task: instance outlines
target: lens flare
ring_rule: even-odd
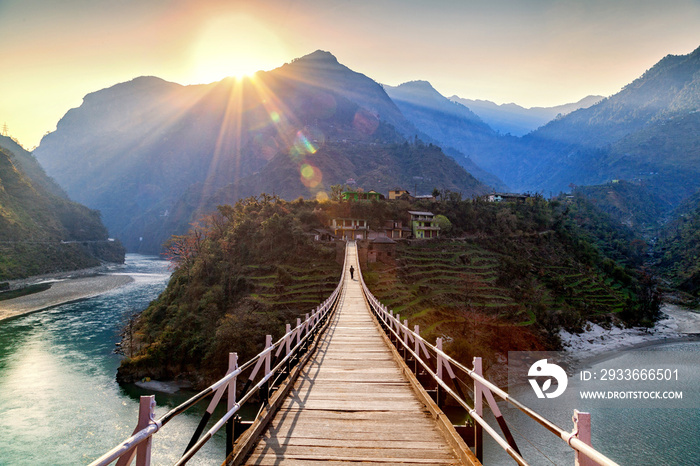
[[[290,150],[290,155],[294,158],[299,158],[309,154],[313,154],[316,153],[317,149],[302,131],[298,131],[293,145]]]
[[[281,118],[278,112],[274,111],[273,110],[270,114],[270,119],[271,119],[273,123],[279,123],[281,119]]]
[[[316,200],[320,202],[326,202],[330,199],[328,195],[325,191],[319,191],[316,195]]]
[[[313,167],[312,166],[307,164],[303,164],[301,168],[301,173],[304,178],[309,179],[313,177],[314,171]]]
[[[300,141],[303,146],[304,149],[310,154],[314,154],[317,150],[317,149],[308,139],[304,134],[300,134]]]
[[[309,164],[307,163],[301,165],[300,170],[301,177],[301,181],[306,187],[311,188],[315,188],[321,183],[322,179],[322,173],[320,169]]]

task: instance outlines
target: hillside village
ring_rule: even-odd
[[[397,241],[413,239],[438,239],[441,234],[440,223],[449,224],[449,219],[441,215],[436,216],[433,212],[418,210],[406,210],[401,218],[387,219],[377,228],[370,228],[370,222],[365,218],[333,217],[325,228],[315,228],[308,234],[313,235],[314,241],[340,241],[355,240],[360,242],[360,255],[364,262],[372,263],[385,258],[395,257],[395,246]],[[360,188],[355,190],[347,190],[340,193],[339,199],[345,202],[368,202],[384,200],[394,201],[401,200],[412,204],[419,201],[436,202],[440,191],[436,190],[432,195],[412,195],[408,190],[397,188],[390,190],[387,196],[373,190],[365,191]],[[502,193],[495,192],[479,198],[488,202],[523,203],[531,196],[527,194]]]

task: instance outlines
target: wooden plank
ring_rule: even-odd
[[[277,457],[297,457],[327,459],[339,458],[344,460],[353,459],[360,461],[371,459],[381,459],[385,461],[398,458],[409,459],[413,461],[418,459],[434,461],[439,460],[455,460],[454,454],[447,447],[444,451],[413,449],[407,450],[388,448],[348,448],[336,446],[329,447],[293,446],[284,446],[274,447],[267,445],[259,444],[251,455],[248,461],[254,461],[256,457],[266,455],[273,455]]]
[[[418,440],[395,440],[373,439],[369,440],[365,438],[359,439],[345,439],[340,437],[332,438],[300,437],[282,437],[278,436],[270,437],[266,435],[261,441],[259,445],[264,444],[269,445],[303,447],[339,447],[358,449],[368,448],[373,449],[381,448],[384,449],[396,449],[405,450],[418,449],[424,451],[450,451],[446,447],[440,448],[440,444],[434,441]]]
[[[350,442],[357,440],[368,442],[380,441],[405,442],[439,442],[441,438],[438,434],[427,434],[424,432],[417,432],[388,431],[384,429],[372,428],[356,430],[343,430],[329,429],[328,427],[310,426],[302,430],[294,428],[290,429],[278,430],[271,428],[266,435],[272,435],[280,441],[283,439],[317,439],[330,440],[335,439],[346,440]],[[368,435],[374,440],[367,440]]]
[[[289,455],[282,457],[259,457],[246,464],[266,466],[284,464],[284,465],[305,466],[319,466],[320,464],[327,463],[334,466],[339,465],[357,466],[359,461],[373,466],[420,465],[443,466],[460,464],[452,460],[432,460],[417,459],[413,460],[405,458],[368,458],[362,459],[334,457],[336,458],[322,458],[314,457],[310,455],[294,456]]]
[[[391,412],[361,411],[325,410],[312,410],[296,408],[296,411],[289,411],[285,418],[291,419],[292,418],[300,420],[315,420],[320,422],[329,419],[338,419],[344,421],[364,421],[369,425],[368,421],[379,424],[386,422],[394,423],[396,429],[401,428],[405,421],[406,413],[399,412],[397,413]],[[412,426],[422,426],[422,428],[429,426],[434,426],[434,420],[431,420],[427,415],[420,418],[411,415]],[[425,427],[420,421],[426,421]]]

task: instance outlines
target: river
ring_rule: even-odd
[[[121,388],[114,379],[121,358],[113,352],[119,339],[119,332],[130,315],[145,308],[166,286],[170,273],[167,262],[154,257],[128,254],[124,266],[115,267],[112,273],[127,274],[134,278],[134,282],[101,296],[0,322],[0,465],[66,465],[87,464],[129,436],[133,430],[137,419],[139,395],[152,394],[136,387]],[[178,417],[155,436],[153,464],[172,464],[176,462],[200,419],[202,407],[199,412]],[[224,438],[217,436],[188,464],[219,464],[223,461]],[[158,417],[192,394],[179,392],[174,395],[155,393]]]
[[[569,375],[568,385],[563,395],[556,399],[537,399],[530,385],[517,386],[510,390],[510,395],[565,430],[573,431],[573,409],[591,413],[592,443],[596,449],[621,465],[640,465],[655,464],[667,466],[696,466],[700,464],[700,404],[698,397],[700,382],[700,343],[696,340],[661,344],[638,350],[616,351],[607,358],[597,358],[595,362],[583,365]],[[585,370],[600,377],[605,370],[623,368],[650,368],[650,366],[681,370],[678,380],[650,383],[654,390],[682,391],[684,402],[675,403],[675,408],[661,407],[653,402],[608,400],[580,400],[580,391],[595,390],[630,390],[636,387],[630,382],[607,382],[602,385],[593,385],[593,381],[580,381],[580,371]],[[504,417],[510,425],[523,456],[531,465],[574,464],[574,453],[565,443],[515,408],[499,402]],[[492,439],[484,434],[485,451],[484,464],[515,464]],[[501,432],[492,416],[489,423]]]

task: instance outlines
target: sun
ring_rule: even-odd
[[[204,26],[192,47],[192,82],[208,83],[220,80],[226,77],[238,77],[249,76],[260,70],[268,70],[279,66],[285,62],[286,52],[284,44],[274,32],[259,21],[247,15],[230,15],[209,20]]]

